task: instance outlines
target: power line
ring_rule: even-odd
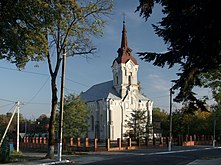
[[[13,71],[27,73],[32,74],[45,76],[49,76],[49,74],[35,72],[20,70],[19,70],[11,68],[4,67],[0,66],[0,69],[10,70]],[[65,79],[67,80],[74,83],[87,87],[89,87],[89,86],[80,82],[74,81],[68,78]]]
[[[26,105],[31,103],[31,100],[32,102],[35,98],[40,92],[44,87],[48,81],[50,77],[51,76],[49,76],[40,88],[36,93],[26,104]]]
[[[1,69],[9,70],[14,71],[27,73],[32,74],[45,76],[49,76],[49,74],[42,73],[27,71],[21,70],[10,68],[0,66]]]
[[[16,102],[6,113],[6,114],[10,112],[16,105]]]
[[[10,105],[15,104],[13,103],[15,102],[4,105],[1,105],[0,108],[6,107]]]
[[[90,87],[88,85],[75,81],[72,80],[68,78],[65,79],[67,80],[77,84],[87,87]]]
[[[14,103],[17,101],[14,101],[6,99],[0,98],[1,101],[9,102]]]

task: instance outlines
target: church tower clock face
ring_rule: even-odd
[[[130,62],[128,65],[129,70],[130,69],[132,69],[132,64]]]

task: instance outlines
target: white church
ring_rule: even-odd
[[[123,138],[123,134],[129,129],[125,127],[125,120],[129,117],[133,110],[145,110],[151,124],[152,122],[152,114],[153,102],[140,93],[139,85],[137,75],[138,70],[139,66],[136,60],[132,55],[132,51],[128,46],[128,42],[126,32],[126,26],[124,21],[123,23],[123,27],[121,45],[117,52],[118,53],[118,57],[114,59],[112,66],[113,80],[94,85],[85,92],[83,92],[80,96],[82,100],[85,100],[91,112],[89,121],[88,138],[93,139],[93,138],[104,139],[110,138],[110,140],[115,140],[118,138]]]

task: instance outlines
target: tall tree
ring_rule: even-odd
[[[35,132],[38,133],[47,133],[48,132],[49,120],[49,119],[46,114],[43,114],[41,115],[36,119],[35,124],[36,128],[35,126]]]
[[[156,3],[162,4],[164,17],[157,25],[153,25],[155,31],[158,36],[163,38],[168,47],[168,51],[164,53],[150,52],[142,52],[138,53],[142,59],[148,62],[152,61],[154,65],[162,67],[166,65],[170,68],[176,64],[180,65],[180,72],[176,74],[180,77],[174,83],[173,89],[178,89],[179,92],[175,99],[176,102],[190,101],[192,108],[200,108],[203,110],[207,110],[204,105],[204,101],[198,100],[192,90],[194,86],[203,86],[201,77],[203,73],[211,73],[217,70],[220,70],[221,62],[221,21],[221,11],[219,6],[216,1],[208,0],[197,1],[195,0],[190,1],[184,0],[177,1],[163,0],[139,0],[140,4],[137,9],[142,17],[147,20],[152,12],[152,9]]]
[[[153,108],[152,117],[153,123],[153,127],[154,131],[157,127],[161,127],[159,128],[162,132],[162,136],[168,136],[169,132],[169,114],[163,110],[160,110],[160,108],[156,107],[157,108]],[[160,123],[160,126],[157,125],[157,123]]]
[[[95,36],[97,37],[102,36],[102,29],[105,23],[104,17],[110,14],[112,7],[112,0],[52,0],[54,1],[48,0],[21,0],[17,1],[11,0],[2,0],[0,4],[0,59],[6,59],[16,64],[19,68],[23,68],[28,61],[32,60],[36,61],[43,60],[47,60],[49,71],[51,78],[51,90],[52,94],[51,105],[51,113],[49,125],[49,133],[48,152],[47,156],[50,158],[54,158],[55,132],[55,123],[57,104],[58,100],[57,93],[57,78],[62,59],[62,55],[65,53],[69,56],[92,54],[96,52],[92,42],[92,37]]]
[[[86,104],[83,100],[81,100],[79,96],[76,96],[72,94],[69,95],[65,97],[64,114],[64,127],[63,125],[64,132],[64,136],[67,137],[76,137],[74,138],[81,137],[85,137],[87,133],[89,125],[88,122],[88,116],[90,112]]]
[[[203,82],[204,87],[208,87],[212,90],[212,94],[214,99],[217,103],[217,106],[220,107],[221,105],[221,70],[215,70],[212,72],[203,74],[202,76]]]
[[[151,126],[146,114],[146,111],[140,109],[138,110],[132,110],[132,112],[128,119],[124,121],[126,122],[125,127],[129,128],[128,129],[124,136],[132,138],[132,140],[144,139],[144,138],[148,137],[150,132]]]

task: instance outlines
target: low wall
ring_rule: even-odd
[[[119,137],[117,140],[113,141],[112,142],[109,138],[105,141],[99,141],[98,139],[94,139],[90,140],[87,138],[82,139],[80,138],[75,139],[73,138],[64,138],[63,141],[63,151],[108,151],[127,150],[131,150],[145,148],[152,148],[167,147],[168,143],[168,137],[162,137],[160,138],[154,138],[150,140],[136,141],[132,141],[131,138],[126,139],[122,140]],[[21,150],[37,150],[46,151],[47,149],[48,139],[46,138],[38,137],[34,138],[28,137],[24,137],[20,143],[20,146]],[[182,137],[174,138],[173,140],[173,144],[174,146],[178,145],[183,146],[189,146],[207,144],[212,144],[212,139],[207,138],[203,135],[203,140],[199,138],[197,142],[196,137]],[[57,149],[57,145],[55,145],[55,152]]]

